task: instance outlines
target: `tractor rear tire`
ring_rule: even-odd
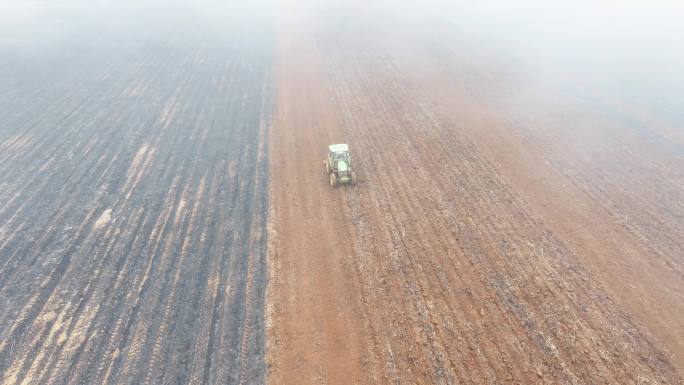
[[[330,183],[332,187],[336,187],[337,185],[337,178],[335,174],[336,173],[331,173],[330,176]]]
[[[324,163],[325,163],[326,172],[329,176],[331,173],[331,168],[329,163],[327,159]]]
[[[356,173],[352,171],[351,174],[351,185],[356,185],[357,183],[357,178]]]

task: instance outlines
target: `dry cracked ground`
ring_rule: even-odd
[[[684,130],[682,72],[672,56],[649,77],[617,61],[591,62],[581,51],[541,49],[569,42],[559,33],[533,47],[513,44],[520,28],[505,29],[506,9],[475,12],[465,4],[349,1],[149,2],[0,3],[0,382],[9,384],[684,384]],[[360,184],[332,189],[321,165],[328,143],[349,142]],[[577,38],[590,42],[597,29],[589,23]],[[563,13],[548,24],[577,15]]]

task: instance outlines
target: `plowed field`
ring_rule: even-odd
[[[667,128],[633,111],[609,107],[615,101],[599,93],[589,100],[548,87],[522,96],[514,92],[529,79],[513,70],[511,61],[461,40],[452,30],[428,27],[411,19],[392,20],[394,13],[357,5],[295,9],[282,27],[276,58],[276,100],[272,133],[272,166],[287,162],[298,165],[294,171],[272,176],[272,215],[269,358],[271,383],[399,384],[514,383],[582,384],[680,383],[684,349],[684,310],[682,270],[684,180],[681,137],[667,137]],[[321,166],[328,143],[350,142],[361,184],[332,189]]]
[[[270,42],[260,36],[247,39],[238,31],[212,30],[211,40],[181,24],[176,30],[150,32],[151,26],[136,37],[97,31],[104,36],[75,45],[81,35],[54,42],[55,47],[3,46],[0,63],[0,371],[3,384],[112,384],[263,383],[263,292],[265,285],[265,223],[267,211],[267,130],[269,110]]]
[[[496,44],[465,26],[482,23],[466,5],[448,7],[435,0],[424,3],[346,1],[168,2],[85,3],[0,4],[0,383],[13,384],[683,384],[684,371],[684,125],[673,91],[682,71],[670,74],[673,86],[654,99],[605,86],[627,70],[580,72],[581,60],[551,64],[527,46]],[[360,183],[331,188],[322,163],[330,143],[349,143]],[[501,38],[504,26],[488,32]]]

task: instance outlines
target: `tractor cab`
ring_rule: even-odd
[[[349,152],[348,145],[346,144],[334,144],[329,146],[329,159],[331,160],[331,164],[336,164],[340,161],[345,162],[349,167],[351,164],[351,156]]]

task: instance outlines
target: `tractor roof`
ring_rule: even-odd
[[[348,152],[349,150],[348,145],[346,144],[331,144],[333,145],[329,145],[329,151],[334,153],[343,152]]]

